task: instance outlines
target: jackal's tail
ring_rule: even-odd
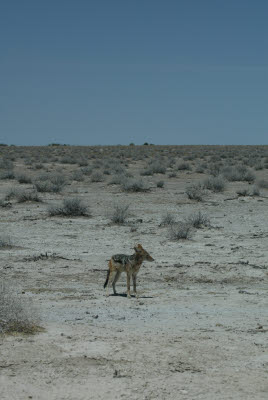
[[[107,285],[109,280],[110,273],[110,269],[108,269],[107,273],[107,277],[105,283],[104,282],[104,287],[105,289]]]

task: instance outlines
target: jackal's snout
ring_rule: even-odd
[[[147,253],[146,257],[146,261],[152,262],[153,260],[154,262],[154,258],[149,255],[151,254]]]

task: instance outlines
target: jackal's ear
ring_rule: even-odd
[[[137,244],[134,246],[134,250],[139,252],[140,251],[143,249],[141,245],[142,244]]]

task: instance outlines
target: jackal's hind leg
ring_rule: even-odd
[[[106,295],[108,298],[109,294],[109,288],[114,280],[115,276],[117,272],[118,271],[111,271],[109,277],[108,283],[106,289]]]
[[[115,287],[115,285],[119,278],[121,274],[121,272],[119,271],[117,271],[114,279],[113,282],[112,287],[113,285],[113,291],[116,296],[117,293]]]

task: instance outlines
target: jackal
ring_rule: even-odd
[[[134,247],[135,252],[133,255],[117,254],[112,256],[108,264],[107,278],[104,284],[105,289],[107,285],[107,297],[108,295],[108,288],[112,282],[113,290],[114,294],[118,294],[116,292],[115,285],[120,276],[122,272],[127,272],[127,295],[130,299],[130,282],[131,276],[133,281],[133,287],[135,295],[137,298],[136,283],[136,277],[139,270],[143,261],[148,261],[152,262],[154,260],[149,254],[142,246],[143,245],[139,244]]]

